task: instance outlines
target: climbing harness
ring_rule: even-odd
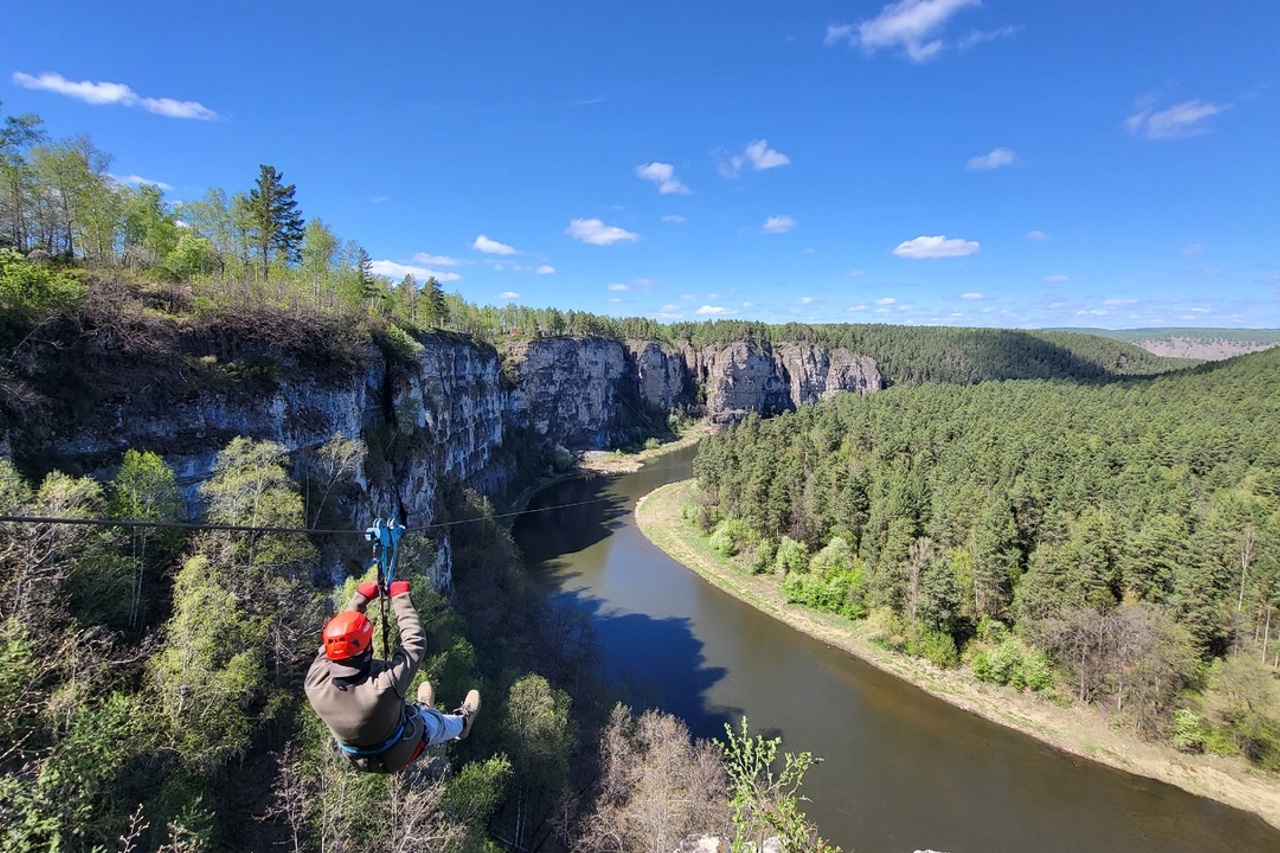
[[[405,530],[404,526],[399,524],[393,519],[379,519],[375,520],[374,525],[366,529],[365,538],[372,543],[373,566],[377,571],[377,586],[379,594],[382,629],[383,655],[388,661],[391,656],[389,636],[389,620],[387,605],[390,596],[389,587],[395,575],[398,556],[398,543]]]
[[[338,747],[349,756],[356,757],[371,757],[381,755],[397,744],[403,736],[406,727],[410,718],[418,714],[417,706],[407,704],[402,712],[399,725],[395,732],[385,741],[378,746],[366,748],[352,746],[338,741]]]

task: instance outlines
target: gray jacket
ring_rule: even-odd
[[[387,743],[404,724],[403,732],[394,745],[375,756],[347,756],[360,769],[375,772],[398,772],[414,759],[421,746],[423,731],[421,717],[406,706],[406,697],[414,676],[426,654],[426,637],[418,614],[407,592],[390,598],[400,633],[400,644],[389,661],[373,660],[363,677],[359,668],[327,659],[322,646],[308,673],[304,689],[310,704],[340,743],[358,749],[375,749]],[[346,609],[364,612],[370,600],[357,592]]]

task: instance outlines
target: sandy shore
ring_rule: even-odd
[[[718,587],[787,624],[909,682],[962,709],[1030,735],[1057,748],[1132,773],[1163,781],[1191,792],[1255,814],[1280,829],[1280,780],[1250,768],[1240,760],[1181,753],[1168,746],[1144,742],[1124,731],[1111,728],[1094,709],[1081,706],[1059,707],[1030,694],[979,682],[963,670],[940,670],[924,661],[887,651],[871,643],[864,623],[784,603],[777,583],[767,576],[753,576],[709,549],[706,536],[680,518],[680,507],[689,500],[690,480],[661,487],[642,499],[635,510],[639,528],[655,545]]]
[[[632,453],[624,453],[620,451],[586,451],[578,461],[578,468],[602,474],[630,473],[637,471],[647,462],[675,451],[689,447],[697,443],[711,432],[712,427],[705,423],[698,423],[688,429],[680,438],[651,449]]]

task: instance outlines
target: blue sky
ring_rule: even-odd
[[[1017,327],[1280,326],[1280,2],[922,0],[838,2],[458,3],[45,3],[12,6],[0,34],[3,114],[38,113],[56,138],[84,133],[115,158],[110,171],[120,180],[158,182],[171,202],[197,198],[209,187],[246,192],[266,162],[296,185],[300,210],[363,245],[387,275],[434,275],[469,301],[680,319],[903,323]]]

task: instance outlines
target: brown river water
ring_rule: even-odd
[[[748,716],[752,732],[782,737],[785,751],[809,751],[823,759],[806,776],[804,812],[819,825],[823,837],[854,853],[912,853],[921,849],[957,853],[1280,853],[1280,833],[1255,816],[1187,793],[1166,784],[1131,775],[1054,750],[1036,740],[955,708],[849,655],[795,631],[713,587],[648,542],[635,525],[632,511],[638,498],[661,485],[690,477],[693,449],[658,459],[636,474],[559,483],[541,493],[513,530],[532,574],[555,603],[588,613],[601,651],[604,678],[620,688],[637,711],[651,706],[682,717],[697,737],[724,737],[724,724]]]

